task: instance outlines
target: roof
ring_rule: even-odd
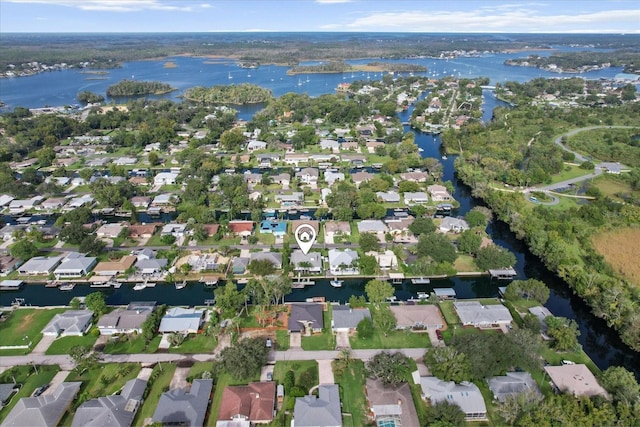
[[[103,272],[114,272],[112,271],[123,272],[130,268],[136,261],[138,257],[131,255],[127,255],[129,256],[124,256],[118,261],[101,262],[97,264],[93,271],[96,273]]]
[[[436,377],[420,377],[420,383],[423,394],[434,403],[446,401],[458,405],[465,414],[471,414],[486,413],[486,406],[480,390],[475,384],[467,382],[463,382],[459,384],[452,382],[445,382]]]
[[[276,268],[280,268],[282,265],[282,254],[273,252],[252,252],[250,255],[250,261],[259,261],[266,260],[272,263]]]
[[[136,378],[128,381],[125,385],[120,394],[116,394],[104,397],[100,397],[85,402],[77,409],[72,423],[72,427],[82,427],[86,426],[103,427],[126,427],[130,426],[143,398],[143,395],[147,385],[147,381]]]
[[[187,309],[180,307],[173,307],[167,311],[161,320],[159,331],[160,332],[195,331],[199,330],[200,322],[204,314],[204,310],[199,310],[192,308]]]
[[[461,218],[449,217],[444,217],[440,224],[440,229],[445,229],[449,230],[454,229],[468,230],[470,228],[468,224],[465,220]]]
[[[290,311],[288,321],[288,330],[294,332],[304,331],[304,322],[310,321],[313,329],[323,329],[323,308],[321,304],[313,303],[294,303],[290,305]]]
[[[42,331],[43,334],[57,334],[83,333],[91,321],[94,312],[90,310],[68,310],[64,312],[56,314],[45,327]]]
[[[226,386],[223,391],[221,406],[218,415],[218,420],[224,421],[234,419],[240,415],[247,418],[250,422],[262,422],[271,421],[273,417],[275,405],[275,395],[276,387],[275,382],[256,382],[243,386]]]
[[[169,260],[162,258],[158,259],[142,259],[136,262],[135,266],[137,270],[154,269],[160,269],[164,268],[167,264]]]
[[[329,249],[328,254],[329,262],[332,267],[337,267],[342,264],[349,265],[354,261],[359,259],[358,253],[354,251],[349,249],[341,250],[333,249]]]
[[[96,263],[97,257],[92,257],[80,256],[82,257],[65,258],[55,270],[54,273],[59,275],[60,273],[75,272],[88,272],[91,268]]]
[[[114,329],[125,330],[140,329],[143,323],[153,311],[155,305],[140,305],[132,306],[133,302],[126,309],[120,308],[102,316],[97,323],[98,328],[105,329]]]
[[[197,379],[193,381],[190,391],[188,393],[181,389],[173,389],[162,394],[160,398],[156,409],[152,418],[152,422],[159,422],[163,424],[168,424],[192,426],[203,426],[213,384],[213,380]]]
[[[436,326],[441,327],[444,323],[439,308],[435,305],[424,305],[418,304],[416,305],[390,306],[390,308],[397,320],[397,326],[400,327],[427,326]]]
[[[380,220],[364,220],[357,223],[357,226],[360,233],[372,232],[373,233],[378,233],[382,232],[383,233],[387,231],[387,227],[385,223]]]
[[[228,226],[229,230],[234,233],[249,232],[253,231],[254,223],[253,221],[229,221]]]
[[[52,394],[42,395],[38,397],[30,397],[20,399],[2,423],[3,427],[19,426],[40,427],[38,426],[47,427],[57,425],[77,394],[82,383],[80,382],[62,382],[55,390]]]
[[[319,385],[319,398],[312,395],[296,398],[294,409],[294,421],[296,427],[338,427],[342,426],[341,406],[338,386],[334,384]]]
[[[49,272],[55,268],[59,264],[63,258],[62,256],[48,257],[39,257],[34,257],[25,262],[19,269],[20,272],[30,273]]]
[[[420,425],[410,387],[406,382],[396,387],[391,386],[385,387],[381,380],[368,378],[366,381],[367,400],[376,420],[383,419],[395,415],[400,417],[401,424],[395,424],[407,427],[416,426]]]
[[[342,305],[333,306],[333,316],[332,327],[335,329],[341,329],[346,328],[355,329],[360,322],[365,318],[371,319],[371,315],[368,308],[363,308],[351,309],[350,307]]]
[[[325,221],[324,224],[324,228],[326,233],[335,233],[340,232],[349,234],[351,231],[350,223],[346,221]]]
[[[591,371],[583,364],[572,364],[574,365],[545,366],[544,369],[557,389],[561,391],[570,393],[576,396],[594,396],[596,395],[607,396],[605,389],[599,384]]]
[[[518,394],[529,390],[538,394],[540,393],[537,386],[530,373],[526,372],[507,372],[506,375],[493,377],[487,380],[490,389],[493,393],[495,399],[496,399],[503,403],[509,396]]]
[[[513,319],[508,309],[501,304],[489,305],[483,305],[476,301],[456,301],[453,305],[463,325],[487,325],[501,323],[509,323],[513,321]]]
[[[322,268],[322,258],[321,253],[317,252],[311,252],[304,254],[301,250],[297,249],[292,252],[290,259],[293,266],[298,266],[302,263],[307,262],[311,264],[312,269]]]
[[[14,391],[18,386],[17,384],[11,383],[7,383],[5,384],[0,384],[0,407],[5,405],[4,404],[9,398],[13,393]]]
[[[456,297],[456,293],[454,289],[452,288],[434,288],[433,291],[437,297]]]

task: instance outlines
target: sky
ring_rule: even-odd
[[[275,32],[280,31],[303,32],[346,32],[515,33],[613,33],[640,34],[640,1],[634,0],[436,0],[0,0],[0,34],[4,32]]]

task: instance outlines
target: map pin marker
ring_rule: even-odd
[[[309,224],[301,224],[295,229],[294,234],[296,240],[300,248],[305,255],[309,252],[315,241],[317,237],[317,234],[314,228]]]

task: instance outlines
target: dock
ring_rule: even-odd
[[[504,280],[512,280],[516,275],[517,277],[517,272],[511,267],[507,268],[501,269],[490,269],[489,272],[491,279]]]

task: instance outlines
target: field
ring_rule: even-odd
[[[638,261],[638,241],[640,241],[640,228],[625,228],[621,229],[613,230],[598,234],[591,239],[595,248],[606,260],[613,268],[617,272],[636,285],[640,287],[640,264]]]
[[[630,184],[621,177],[610,175],[612,174],[604,174],[593,181],[594,185],[601,191],[603,195],[610,197],[617,201],[624,201],[624,197],[632,196],[630,197],[640,198],[640,190],[633,190]]]
[[[46,310],[27,308],[12,311],[6,314],[9,318],[0,324],[0,336],[2,336],[2,345],[9,346],[30,345],[30,349],[22,350],[0,350],[0,355],[19,354],[28,354],[41,339],[42,335],[41,331],[53,317],[56,314],[64,311],[67,309],[52,309]]]

